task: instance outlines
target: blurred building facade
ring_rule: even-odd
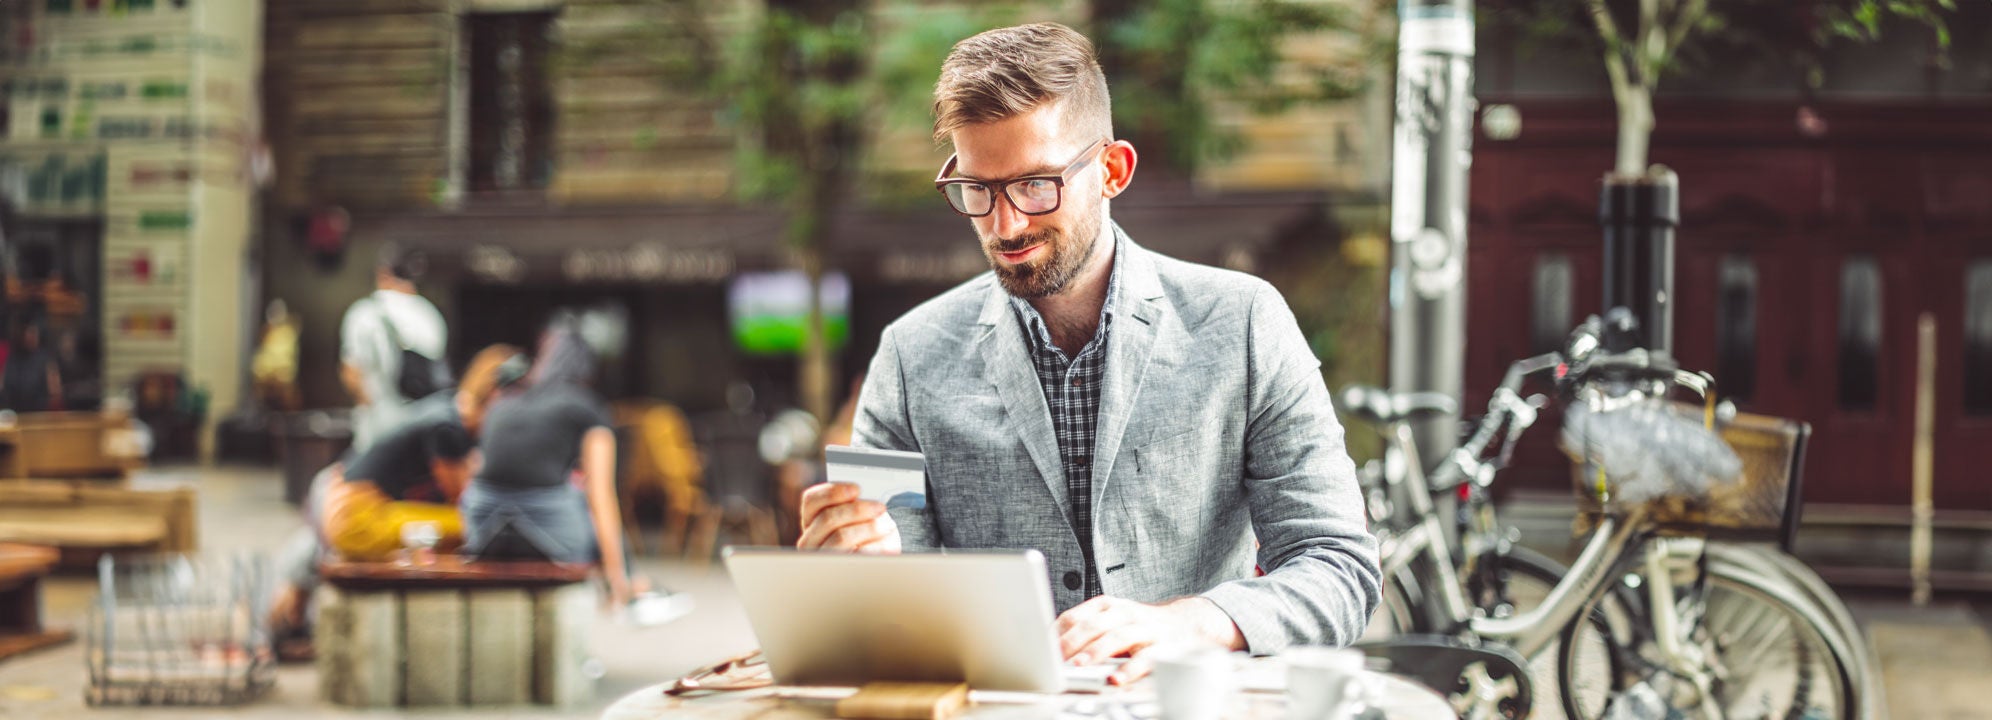
[[[546,313],[560,306],[609,305],[626,317],[632,341],[604,379],[610,395],[659,397],[693,409],[719,408],[733,382],[771,386],[778,399],[794,376],[794,358],[744,352],[729,319],[729,291],[739,275],[789,267],[782,214],[738,201],[738,153],[747,138],[710,99],[671,90],[641,58],[572,52],[634,23],[656,22],[656,3],[628,0],[269,0],[266,105],[276,169],[266,228],[267,297],[281,297],[303,317],[301,376],[308,405],[340,404],[335,375],[338,315],[369,287],[374,248],[389,240],[429,251],[431,272],[421,287],[451,322],[451,354],[459,360],[489,342],[527,342]],[[1226,108],[1220,121],[1243,130],[1243,152],[1188,179],[1146,174],[1115,208],[1115,216],[1140,242],[1178,257],[1248,270],[1264,270],[1287,245],[1317,243],[1377,213],[1387,176],[1388,78],[1361,99],[1264,116]],[[913,305],[987,268],[969,227],[924,188],[948,151],[935,145],[925,124],[908,122],[881,129],[870,164],[908,200],[872,203],[836,217],[828,264],[849,279],[848,343],[839,356],[841,376],[863,371],[882,326]],[[1086,2],[1030,3],[1021,18],[1055,19],[1084,26]],[[1295,52],[1332,52],[1332,38],[1295,38]],[[880,3],[880,12],[919,12],[924,3]],[[756,3],[715,3],[726,12],[750,11]]]
[[[1992,372],[1992,6],[1960,2],[1946,66],[1936,65],[1931,31],[1909,24],[1885,28],[1878,44],[1841,46],[1824,55],[1819,85],[1811,86],[1789,47],[1723,49],[1662,82],[1651,159],[1678,172],[1681,190],[1674,306],[1676,353],[1686,365],[1715,373],[1721,391],[1743,410],[1806,419],[1815,431],[1804,474],[1808,525],[1890,529],[1880,535],[1843,534],[1847,560],[1881,547],[1895,562],[1867,576],[1902,581],[1907,538],[1893,530],[1909,523],[1919,370],[1918,322],[1934,321],[1932,480],[1939,529],[1938,569],[1992,571],[1983,549],[1992,525]],[[1599,310],[1602,245],[1598,221],[1600,179],[1612,166],[1617,115],[1599,61],[1585,53],[1532,46],[1483,23],[1476,79],[1480,105],[1471,182],[1469,405],[1487,396],[1510,360],[1559,346],[1572,324]],[[1569,491],[1569,472],[1548,437],[1536,437],[1515,476],[1521,484],[1554,493]]]
[[[243,278],[253,252],[255,149],[259,142],[257,87],[262,37],[260,0],[37,0],[0,5],[0,85],[6,100],[0,119],[0,196],[4,196],[5,322],[11,341],[27,323],[41,327],[46,341],[62,355],[69,408],[90,409],[106,394],[121,394],[140,373],[158,373],[209,396],[215,406],[233,406],[244,384],[245,339],[255,310]]]

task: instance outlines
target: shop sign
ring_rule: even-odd
[[[129,310],[119,313],[115,326],[115,331],[120,339],[131,340],[171,340],[176,334],[176,319],[173,310],[162,308],[142,308]]]
[[[725,279],[733,273],[735,261],[730,251],[719,249],[678,249],[659,243],[641,243],[624,248],[614,249],[580,249],[568,251],[563,260],[561,269],[566,280],[577,283],[609,281],[634,282],[715,282]]]
[[[988,269],[988,262],[981,254],[971,251],[944,253],[912,253],[898,252],[888,253],[879,260],[878,273],[882,280],[897,283],[941,283],[958,281],[975,275]]]
[[[113,282],[137,286],[174,283],[178,280],[179,271],[171,251],[155,253],[153,249],[141,247],[132,249],[121,256],[113,256],[108,263],[109,276]]]
[[[480,280],[505,284],[513,284],[522,280],[526,272],[526,264],[515,254],[505,247],[490,245],[482,245],[472,248],[466,256],[467,269]]]

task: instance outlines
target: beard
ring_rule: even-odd
[[[1002,287],[1011,295],[1026,300],[1047,297],[1063,291],[1085,266],[1094,253],[1100,234],[1102,223],[1096,210],[1079,213],[1069,234],[1058,228],[1045,228],[1032,233],[1007,240],[998,239],[978,231],[983,251]],[[1031,261],[1014,265],[1001,262],[997,254],[1019,251],[1041,243],[1045,245],[1044,251]]]

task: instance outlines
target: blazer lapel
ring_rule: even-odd
[[[1092,466],[1093,508],[1103,507],[1104,490],[1113,476],[1115,462],[1154,349],[1165,307],[1160,301],[1163,295],[1151,253],[1137,246],[1116,224],[1115,231],[1121,238],[1121,256],[1116,258],[1121,274],[1122,287],[1109,337],[1100,407],[1096,427],[1096,449]]]
[[[984,366],[1005,407],[1009,430],[1022,440],[1041,477],[1051,492],[1066,508],[1070,508],[1054,427],[1020,324],[1016,321],[1005,290],[993,281],[977,324],[985,327],[978,341]]]

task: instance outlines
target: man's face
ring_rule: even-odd
[[[1017,297],[1029,299],[1054,295],[1064,290],[1094,256],[1103,223],[1102,165],[1096,161],[1075,174],[1064,186],[1059,209],[1046,215],[1025,215],[1005,197],[997,197],[989,215],[971,219],[982,249],[1005,290]],[[953,176],[994,182],[1027,176],[1058,175],[1103,138],[1078,136],[1064,125],[1061,105],[1050,105],[1024,115],[985,124],[967,126],[952,133],[958,161]]]

